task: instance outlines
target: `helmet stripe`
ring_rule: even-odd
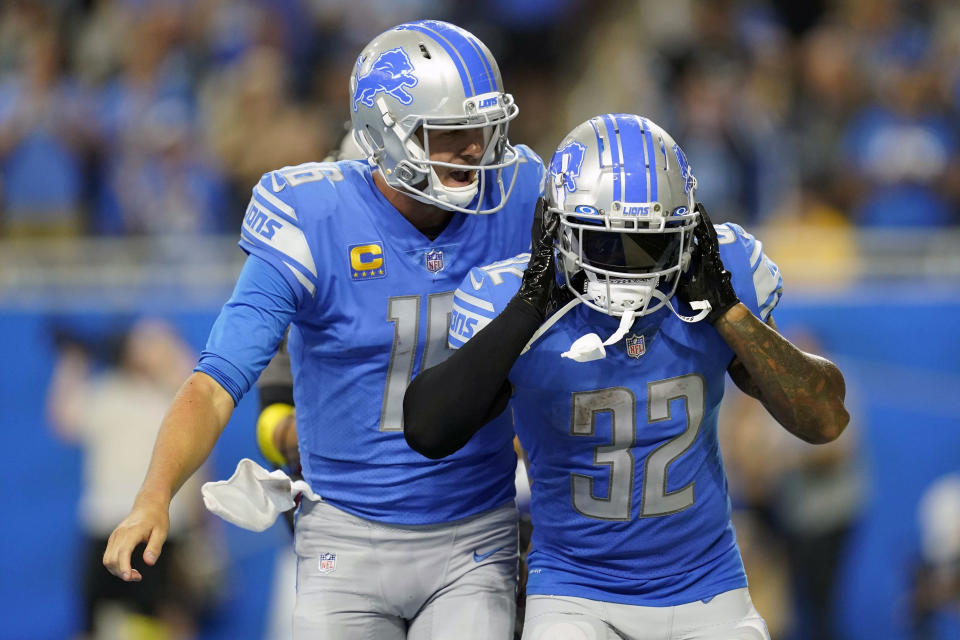
[[[477,89],[478,93],[483,93],[491,91],[499,91],[496,80],[496,78],[489,60],[480,47],[476,38],[471,36],[466,39],[476,52],[482,62],[486,73],[481,75],[477,78]]]
[[[602,117],[606,127],[608,140],[610,145],[613,183],[613,193],[619,193],[618,200],[624,202],[624,179],[621,152],[618,137],[617,126],[613,118],[609,113]]]
[[[460,77],[465,95],[470,96],[475,95],[470,78],[465,68],[461,57],[447,41],[431,30],[421,25],[423,23],[412,23],[398,26],[397,29],[411,30],[416,31],[428,36],[435,41],[444,49],[454,62]]]
[[[658,179],[659,173],[657,170],[657,162],[654,147],[653,138],[653,134],[650,123],[646,118],[641,118],[641,122],[643,123],[644,135],[646,139],[647,159],[647,170],[650,182],[650,201],[658,201]]]
[[[460,74],[465,93],[468,97],[497,90],[496,83],[491,66],[477,44],[461,30],[441,21],[421,21],[403,26],[429,36],[444,48],[454,61]]]
[[[646,202],[648,191],[646,165],[647,160],[644,145],[644,135],[642,123],[634,116],[619,114],[614,117],[618,125],[620,138],[625,159],[624,164],[624,195],[621,199],[627,202]]]
[[[433,30],[447,40],[449,44],[455,48],[463,60],[475,91],[472,95],[486,93],[497,89],[493,78],[492,69],[474,41],[472,34],[443,21],[422,21],[418,23]]]

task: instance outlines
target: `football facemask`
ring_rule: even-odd
[[[635,317],[651,314],[670,303],[682,273],[690,258],[694,230],[699,216],[695,208],[696,181],[684,153],[667,132],[644,117],[610,113],[584,122],[567,135],[550,162],[547,192],[550,207],[560,218],[556,242],[566,287],[586,305],[602,313],[621,318],[620,328],[608,340],[601,342],[595,333],[586,343],[593,350],[620,340],[631,328]],[[686,321],[700,320],[700,314],[691,318],[679,316]],[[579,350],[572,348],[574,360]]]

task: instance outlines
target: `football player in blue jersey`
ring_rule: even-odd
[[[509,144],[506,129],[518,110],[487,47],[467,31],[443,22],[421,21],[398,26],[378,36],[361,52],[351,78],[351,112],[355,136],[369,162],[310,163],[268,172],[255,187],[243,225],[240,246],[249,254],[233,294],[216,320],[195,372],[183,386],[164,420],[146,477],[130,513],[113,532],[104,555],[104,566],[127,582],[143,578],[129,563],[135,546],[145,541],[144,561],[155,564],[167,533],[169,498],[210,453],[234,407],[270,359],[288,326],[302,476],[322,501],[303,500],[296,524],[295,547],[299,558],[294,628],[297,638],[511,638],[517,565],[517,525],[513,479],[516,460],[510,425],[493,425],[449,460],[434,462],[409,449],[402,435],[402,395],[413,374],[448,357],[446,333],[455,290],[471,266],[528,248],[529,229],[544,175],[543,164],[529,148]]]
[[[456,293],[448,340],[458,351],[443,363],[419,374],[405,396],[405,435],[413,448],[437,459],[469,446],[484,424],[500,422],[509,397],[518,435],[530,459],[533,532],[523,638],[530,640],[671,639],[768,639],[764,621],[752,606],[730,516],[730,506],[717,438],[717,418],[727,373],[742,390],[759,400],[787,430],[814,444],[837,438],[847,424],[842,373],[830,361],[799,350],[777,332],[771,314],[781,295],[781,275],[755,238],[735,224],[714,225],[695,199],[696,181],[683,150],[661,127],[637,115],[607,114],[583,122],[564,139],[550,163],[545,197],[537,206],[532,253],[473,269]]]

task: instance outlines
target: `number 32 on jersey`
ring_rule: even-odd
[[[624,386],[574,393],[570,434],[574,436],[593,436],[595,428],[595,418],[598,413],[610,413],[612,426],[612,444],[594,447],[594,465],[609,469],[609,490],[606,498],[595,497],[593,477],[571,473],[572,504],[575,510],[587,517],[604,520],[629,521],[633,516],[632,512],[635,470],[634,448],[636,443],[637,404],[635,394]],[[667,475],[670,464],[688,450],[695,441],[703,419],[705,399],[705,381],[700,375],[692,374],[648,383],[647,423],[651,426],[671,419],[671,403],[675,400],[682,400],[686,410],[686,422],[684,430],[652,451],[644,462],[641,487],[642,497],[639,518],[661,516],[682,511],[694,504],[694,482],[674,491],[667,492]]]

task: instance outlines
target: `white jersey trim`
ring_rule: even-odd
[[[297,279],[312,296],[316,294],[316,286],[303,274],[294,266],[284,261],[284,265],[288,267]]]
[[[274,207],[280,212],[294,220],[298,221],[295,209],[272,194],[259,183],[254,188],[254,193],[265,200],[269,204]]]
[[[462,299],[464,302],[489,312],[494,312],[495,310],[494,306],[492,303],[463,292],[461,288],[456,291],[455,297]]]
[[[248,238],[262,244],[267,245],[300,264],[314,277],[318,276],[315,264],[305,233],[297,226],[261,205],[256,199],[252,199],[251,204],[258,212],[265,216],[268,222],[257,221],[255,227],[249,216],[244,220],[244,231]]]

